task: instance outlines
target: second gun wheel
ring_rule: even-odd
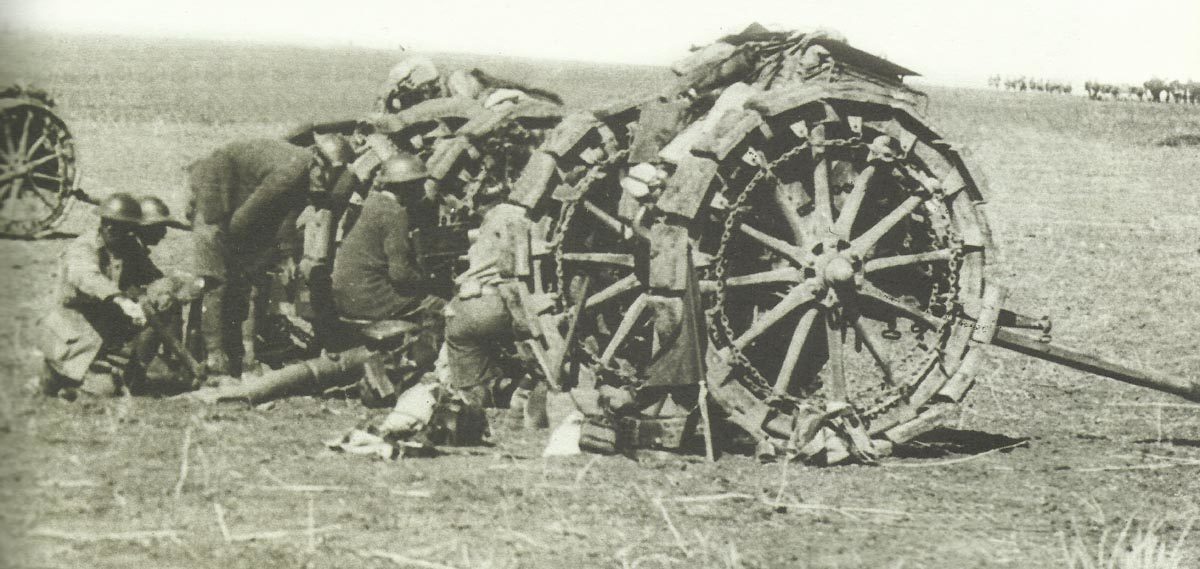
[[[3,129],[4,142],[0,152],[0,235],[15,237],[30,238],[50,229],[65,213],[76,184],[75,149],[72,137],[65,124],[43,101],[25,96],[0,100],[0,125]]]

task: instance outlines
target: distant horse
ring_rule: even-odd
[[[1000,75],[993,75],[988,77],[988,84],[987,82],[989,88],[999,89],[1001,86],[1001,79]]]

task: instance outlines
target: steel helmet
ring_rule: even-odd
[[[386,160],[381,167],[376,181],[380,184],[397,184],[428,178],[428,173],[424,163],[417,157],[404,152],[400,152]]]
[[[349,142],[345,137],[335,133],[316,133],[314,136],[314,149],[334,166],[340,166],[352,162],[355,157],[354,151]]]
[[[463,70],[458,70],[451,73],[447,80],[447,89],[451,96],[460,96],[475,99],[483,92],[483,86],[478,79]]]
[[[141,198],[139,202],[141,213],[141,220],[140,225],[145,226],[167,225],[172,222],[171,213],[167,205],[159,198],[152,196]]]
[[[120,192],[110,195],[101,202],[97,211],[99,217],[103,220],[140,224],[142,220],[142,211],[138,200],[127,193]]]
[[[440,73],[432,61],[428,57],[420,56],[411,56],[397,64],[389,71],[388,82],[393,85],[402,84],[413,86],[419,86],[439,79]]]

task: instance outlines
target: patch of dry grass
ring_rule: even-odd
[[[1195,566],[1196,559],[1187,557],[1190,553],[1183,550],[1195,521],[1190,519],[1173,540],[1168,534],[1166,523],[1159,519],[1135,525],[1135,520],[1131,518],[1116,532],[1112,526],[1105,526],[1096,542],[1092,542],[1076,531],[1070,539],[1061,535],[1065,569],[1186,569]]]

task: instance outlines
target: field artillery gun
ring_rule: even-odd
[[[0,237],[32,239],[48,234],[65,218],[76,201],[95,202],[80,189],[76,163],[77,155],[74,140],[66,124],[55,112],[53,99],[43,90],[23,86],[11,86],[0,92],[0,123],[3,127],[4,144],[0,151],[4,163],[0,164]]]
[[[566,121],[546,140],[557,144],[534,157],[509,199],[528,208],[531,229],[551,220],[536,293],[550,296],[539,331],[563,356],[563,385],[591,387],[602,394],[595,414],[635,441],[677,446],[706,400],[715,404],[718,417],[753,436],[763,454],[781,454],[818,464],[871,460],[939,425],[967,394],[981,364],[981,345],[991,344],[1118,380],[1200,400],[1200,383],[1139,371],[1050,343],[1050,319],[1027,317],[1005,310],[1003,288],[985,279],[992,242],[984,211],[984,187],[952,145],[945,142],[924,116],[925,96],[902,83],[912,71],[852,48],[834,34],[775,33],[755,27],[700,49],[676,68],[681,83],[653,100],[607,109]]]
[[[413,154],[425,162],[431,179],[426,189],[438,205],[433,224],[414,228],[411,238],[418,263],[430,282],[444,284],[440,292],[448,298],[454,291],[454,278],[465,266],[463,260],[470,243],[469,232],[478,228],[483,210],[506,199],[510,187],[548,131],[560,122],[564,111],[541,90],[538,96],[489,97],[488,101],[458,96],[429,99],[394,113],[378,114],[367,118],[300,126],[286,137],[293,145],[310,146],[320,134],[337,134],[348,138],[356,156],[348,168],[360,184],[341,220],[333,248],[356,222],[359,203],[384,161],[402,152]],[[271,309],[258,338],[257,359],[279,369],[254,379],[250,385],[212,395],[217,398],[258,401],[285,393],[316,392],[354,382],[365,368],[362,396],[372,404],[385,401],[422,371],[410,356],[418,335],[430,328],[400,321],[369,323],[320,316],[317,311],[333,307],[328,292],[297,279],[277,279]],[[287,276],[295,271],[280,268],[276,273]],[[511,93],[515,84],[505,83]]]

